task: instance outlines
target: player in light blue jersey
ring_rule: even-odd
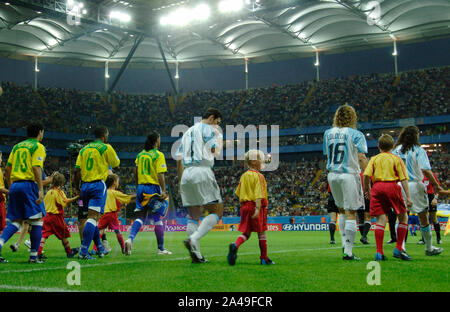
[[[339,220],[339,225],[344,252],[343,260],[361,260],[352,253],[354,239],[357,231],[356,218],[356,213],[358,209],[364,208],[364,198],[360,175],[362,162],[367,162],[365,155],[367,152],[367,144],[364,135],[356,129],[357,116],[355,110],[350,105],[344,105],[339,107],[335,113],[333,127],[325,131],[323,142],[323,154],[327,156],[328,182],[334,199],[340,213]]]
[[[436,180],[431,170],[431,166],[426,151],[419,145],[419,129],[415,126],[407,126],[402,129],[393,150],[393,154],[398,155],[405,163],[409,178],[408,182],[413,205],[410,209],[411,212],[419,215],[420,230],[424,239],[426,248],[425,253],[429,256],[440,254],[444,248],[438,248],[432,245],[432,238],[431,227],[428,220],[427,207],[428,209],[428,198],[425,184],[422,182],[424,174],[433,186],[437,194],[443,190]]]
[[[177,152],[177,162],[178,178],[183,206],[188,208],[188,219],[187,232],[188,238],[183,242],[189,251],[193,263],[202,263],[209,262],[201,255],[199,241],[204,236],[218,223],[222,216],[223,212],[223,205],[219,187],[216,181],[212,168],[214,164],[214,158],[220,151],[222,144],[222,137],[215,127],[220,123],[222,116],[218,110],[210,108],[202,115],[202,121],[189,128],[184,134],[181,140],[181,144]],[[208,210],[209,214],[202,221],[201,225],[197,226],[202,212],[202,207]]]

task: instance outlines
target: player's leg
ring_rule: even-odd
[[[125,254],[125,245],[124,241],[123,236],[120,231],[119,229],[115,229],[114,231],[119,244],[121,247],[122,254]]]
[[[409,187],[412,200],[413,204],[411,211],[418,214],[420,226],[420,230],[424,240],[425,244],[425,253],[429,256],[436,255],[440,254],[443,250],[443,248],[438,248],[432,245],[432,239],[431,226],[429,222],[428,213],[428,207],[429,203],[425,185],[420,182],[409,182]]]
[[[78,230],[80,238],[80,242],[82,243],[83,239],[83,232],[87,219],[88,211],[87,206],[79,206],[78,209]]]
[[[189,238],[191,246],[193,247],[192,250],[196,257],[201,261],[204,259],[200,251],[200,245],[199,240],[203,237],[219,222],[222,217],[223,213],[223,203],[212,203],[204,206],[204,207],[209,213],[202,221],[200,225],[196,231]]]
[[[432,240],[431,225],[429,223],[428,218],[428,214],[426,210],[425,210],[419,214],[420,230],[425,243],[426,251],[426,255],[431,256],[440,254],[443,250],[443,248],[438,248],[434,246],[433,247]]]
[[[330,240],[330,244],[335,244],[335,237],[334,237],[336,229],[337,214],[339,213],[335,212],[330,212],[330,221],[329,226]]]
[[[97,226],[99,230],[99,234],[101,239],[102,244],[106,251],[109,253],[111,250],[109,243],[107,240],[105,231],[107,227],[110,227],[110,222],[112,221],[110,217],[112,215],[109,213],[102,215],[99,220]]]
[[[19,251],[18,250],[25,237],[28,233],[30,228],[29,229],[29,224],[26,222],[22,222],[22,225],[19,233],[19,237],[16,243],[9,245],[13,252]]]
[[[72,258],[79,252],[79,248],[72,248],[70,247],[70,243],[68,239],[66,238],[62,238],[61,241],[62,244],[68,258]]]
[[[397,217],[392,209],[391,208],[388,214],[388,218],[390,234],[391,239],[387,242],[388,244],[395,243],[397,240],[395,229],[397,218]]]
[[[376,216],[377,220],[376,219],[375,231],[376,251],[375,260],[380,261],[386,260],[386,257],[384,256],[383,245],[384,236],[387,219],[385,214],[381,214]]]
[[[136,201],[136,205],[135,214],[136,218],[133,223],[131,227],[129,236],[127,240],[125,241],[125,245],[124,254],[127,255],[131,255],[131,252],[133,243],[141,228],[144,223],[146,213],[146,209],[140,205],[138,204],[138,200]]]
[[[356,213],[357,213],[357,218],[358,228],[362,239],[364,232],[364,210],[362,209],[358,209]]]
[[[333,173],[329,173],[327,177],[328,182],[331,190],[331,194],[333,198],[335,205],[338,209],[339,216],[338,221],[339,230],[341,237],[342,246],[344,250],[344,247],[346,238],[345,235],[345,225],[346,219],[344,207],[344,192],[342,184],[342,178],[340,175]]]
[[[438,222],[437,215],[437,211],[435,210],[430,210],[430,213],[429,211],[431,221],[433,224],[436,235],[436,240],[437,244],[441,244],[442,243],[441,238],[440,227],[440,223]]]
[[[395,258],[397,254],[397,257],[402,259],[403,260],[413,260],[406,254],[404,245],[405,241],[408,231],[408,226],[407,222],[408,218],[407,212],[406,211],[397,215],[397,216],[399,223],[397,227],[396,235],[397,239],[396,246],[394,249],[394,256]]]
[[[17,219],[7,224],[7,225],[0,236],[0,263],[4,263],[9,262],[2,257],[1,256],[1,252],[4,245],[17,231],[20,231],[23,222],[19,219]]]
[[[187,229],[186,231],[188,238],[198,229],[200,219],[202,211],[202,207],[200,206],[189,206],[191,207],[187,207],[187,214],[188,212],[187,221]]]

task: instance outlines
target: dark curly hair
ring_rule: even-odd
[[[401,131],[398,138],[396,144],[395,142],[394,148],[400,145],[402,145],[401,152],[402,153],[404,154],[414,146],[419,146],[419,134],[420,132],[417,126],[405,126]]]

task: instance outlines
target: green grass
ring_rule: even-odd
[[[200,241],[203,255],[212,262],[205,264],[191,264],[189,256],[182,243],[185,236],[185,232],[165,233],[165,247],[173,252],[173,255],[157,255],[154,233],[140,232],[135,242],[132,256],[122,256],[114,233],[108,233],[108,239],[113,249],[112,253],[104,258],[81,263],[81,286],[68,286],[66,279],[69,271],[66,266],[72,259],[67,259],[60,241],[53,236],[48,239],[45,248],[45,253],[49,258],[45,264],[28,264],[27,248],[23,245],[17,253],[12,253],[8,246],[17,239],[17,235],[7,242],[1,254],[10,262],[0,265],[0,291],[85,291],[132,292],[139,291],[162,292],[184,291],[203,292],[307,292],[403,291],[446,292],[450,291],[448,270],[450,263],[450,236],[444,237],[442,246],[445,250],[440,256],[426,257],[423,245],[417,245],[418,237],[408,237],[407,249],[413,261],[407,262],[391,257],[394,246],[385,244],[385,253],[389,259],[381,264],[381,285],[367,285],[367,276],[371,271],[366,268],[368,262],[372,261],[375,253],[375,248],[373,232],[369,234],[370,245],[362,245],[357,234],[354,251],[363,260],[358,262],[343,262],[339,233],[336,233],[337,245],[329,245],[329,232],[267,232],[269,257],[277,263],[272,266],[263,266],[259,264],[259,249],[256,234],[240,247],[236,266],[230,267],[227,262],[228,245],[237,238],[239,232],[211,232]],[[78,233],[74,233],[70,239],[72,247],[80,246]],[[385,240],[390,238],[386,231]],[[129,233],[124,233],[125,240]]]

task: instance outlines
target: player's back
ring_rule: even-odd
[[[8,160],[7,165],[11,167],[11,181],[27,180],[34,181],[35,179],[34,173],[32,167],[37,166],[43,167],[43,163],[46,155],[44,146],[36,139],[30,138],[15,145],[14,146],[9,156]]]
[[[398,145],[400,146],[395,147],[392,153],[399,156],[403,161],[405,163],[408,174],[410,181],[414,181],[418,182],[423,180],[423,176],[422,169],[431,170],[431,166],[427,155],[425,150],[421,147],[416,145],[412,146],[409,150],[404,153],[402,151],[402,145]]]
[[[182,137],[180,146],[177,153],[181,156],[185,167],[192,166],[204,166],[213,167],[214,163],[214,155],[210,150],[217,147],[218,143],[214,127],[203,122],[198,122],[186,131]]]
[[[159,185],[158,173],[162,173],[167,171],[167,169],[164,154],[156,149],[147,150],[149,151],[144,150],[139,153],[135,161],[137,167],[138,177],[138,184],[152,184]]]
[[[345,127],[341,128],[337,127],[333,127],[333,128],[326,130],[324,134],[323,147],[323,154],[327,156],[327,170],[331,172],[342,173],[358,174],[361,172],[358,159],[358,153],[367,153],[367,144],[364,135],[359,131],[352,128]]]
[[[109,166],[113,167],[117,167],[120,163],[120,161],[111,145],[99,141],[95,141],[90,143],[80,150],[76,163],[75,167],[81,169],[81,177],[83,182],[90,182],[100,180],[106,180],[108,174]]]

